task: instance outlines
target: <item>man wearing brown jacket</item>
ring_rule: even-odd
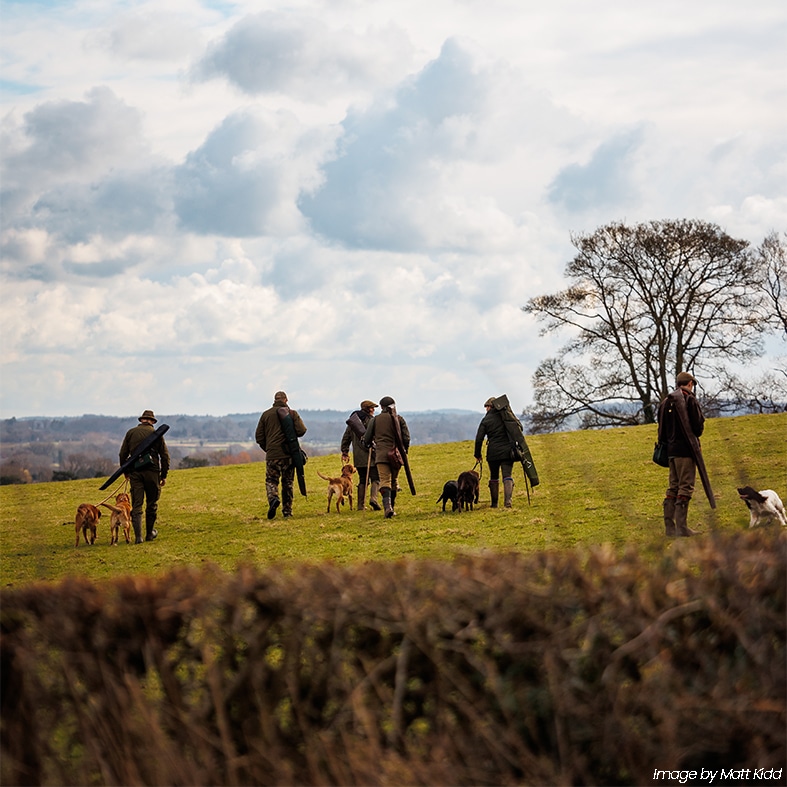
[[[687,525],[687,512],[695,487],[697,462],[693,442],[699,448],[699,439],[704,430],[704,416],[694,393],[696,379],[689,372],[680,372],[676,377],[677,388],[662,401],[658,410],[659,440],[666,443],[669,460],[669,481],[663,505],[666,536],[686,537],[698,534]],[[685,426],[680,414],[681,404],[686,413]]]
[[[256,429],[255,440],[266,454],[266,492],[269,505],[267,515],[267,519],[273,519],[279,506],[282,505],[282,513],[285,518],[292,516],[293,488],[295,468],[292,458],[287,450],[286,440],[278,411],[281,407],[289,412],[297,436],[301,437],[307,430],[299,414],[287,406],[288,400],[286,392],[280,391],[275,394],[272,407],[262,413]],[[281,500],[279,496],[279,481],[281,481]]]
[[[397,478],[400,466],[389,464],[389,452],[397,447],[397,423],[401,434],[402,443],[405,453],[409,450],[410,440],[410,433],[404,418],[396,413],[394,398],[387,396],[380,399],[381,413],[374,417],[368,425],[363,440],[366,447],[370,448],[374,445],[374,460],[379,478],[380,488],[385,518],[392,518],[395,514],[395,505],[397,493]]]

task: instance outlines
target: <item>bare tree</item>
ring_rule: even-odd
[[[774,231],[765,238],[757,251],[759,260],[763,270],[762,290],[763,294],[763,305],[767,322],[777,331],[785,333],[783,338],[787,338],[787,233],[780,235]]]
[[[70,474],[74,478],[90,478],[103,476],[111,474],[116,467],[111,460],[94,452],[77,452],[67,455],[64,466],[60,469]]]
[[[783,412],[787,412],[787,374],[784,370],[778,369],[757,375],[748,374],[743,376],[729,372],[721,376],[721,385],[714,394],[705,396],[702,403],[704,412],[709,417],[738,414],[761,414]]]
[[[697,220],[667,220],[629,226],[621,223],[608,224],[587,235],[571,235],[577,254],[565,270],[571,286],[560,292],[533,298],[522,309],[544,323],[542,335],[566,329],[573,335],[555,358],[543,360],[534,375],[535,405],[527,410],[533,431],[551,431],[574,421],[584,428],[654,422],[658,402],[672,389],[677,371],[692,370],[707,384],[719,376],[729,361],[745,361],[761,355],[762,312],[757,309],[761,299],[762,267],[746,241],[732,238],[716,225]]]

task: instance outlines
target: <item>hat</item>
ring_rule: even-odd
[[[277,391],[274,396],[274,404],[286,404],[288,400],[287,394],[283,391]]]
[[[691,382],[696,384],[697,382],[693,375],[685,371],[678,373],[676,380],[678,386],[686,385]]]
[[[384,396],[380,401],[380,407],[390,407],[391,405],[395,405],[395,400],[389,396]]]
[[[152,410],[145,410],[141,416],[137,419],[141,422],[144,418],[150,420],[154,423],[158,422],[157,421]]]
[[[489,397],[484,404],[484,407],[490,406],[494,406],[495,402],[495,397]]]
[[[365,409],[379,406],[377,404],[370,400],[365,400],[361,402],[360,407],[361,409]]]

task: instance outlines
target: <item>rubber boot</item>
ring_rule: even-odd
[[[491,501],[490,508],[498,508],[499,492],[499,479],[493,479],[488,481],[488,485],[490,492]]]
[[[671,497],[666,497],[663,502],[663,510],[665,529],[665,535],[668,537],[674,537],[677,535],[677,531],[675,521],[675,517],[676,499]]]
[[[155,512],[146,512],[146,534],[145,541],[153,541],[157,537],[158,533],[155,527],[157,517]]]
[[[674,519],[676,527],[676,533],[678,537],[689,537],[699,534],[687,526],[687,515],[690,499],[680,497],[676,500]]]
[[[382,498],[383,503],[383,507],[385,518],[391,518],[394,514],[393,509],[391,503],[391,489],[388,487],[382,487],[380,490],[380,494]]]
[[[369,502],[370,506],[373,510],[378,511],[382,509],[378,501],[378,493],[380,488],[379,481],[372,480],[371,485],[370,498]]]
[[[391,507],[393,514],[391,515],[395,515],[395,504],[398,491],[399,490],[395,488],[391,490],[390,500],[391,498]]]
[[[271,520],[276,516],[276,512],[280,504],[280,501],[278,497],[274,497],[269,500],[269,506],[267,514],[267,519]]]
[[[512,508],[512,499],[514,486],[514,482],[513,478],[503,478],[504,498],[504,504],[505,508]]]
[[[365,503],[366,483],[359,483],[357,487],[357,499],[356,510],[361,511],[365,510]]]
[[[143,543],[143,539],[141,533],[141,524],[142,516],[141,512],[138,514],[132,514],[132,524],[135,536],[135,540],[134,543],[137,544]]]

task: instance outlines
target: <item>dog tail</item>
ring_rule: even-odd
[[[121,509],[105,502],[98,504],[107,508],[113,512],[114,513],[121,511]]]
[[[321,473],[318,471],[316,471],[318,476],[324,480],[328,481],[332,480],[330,478],[325,476]]]

